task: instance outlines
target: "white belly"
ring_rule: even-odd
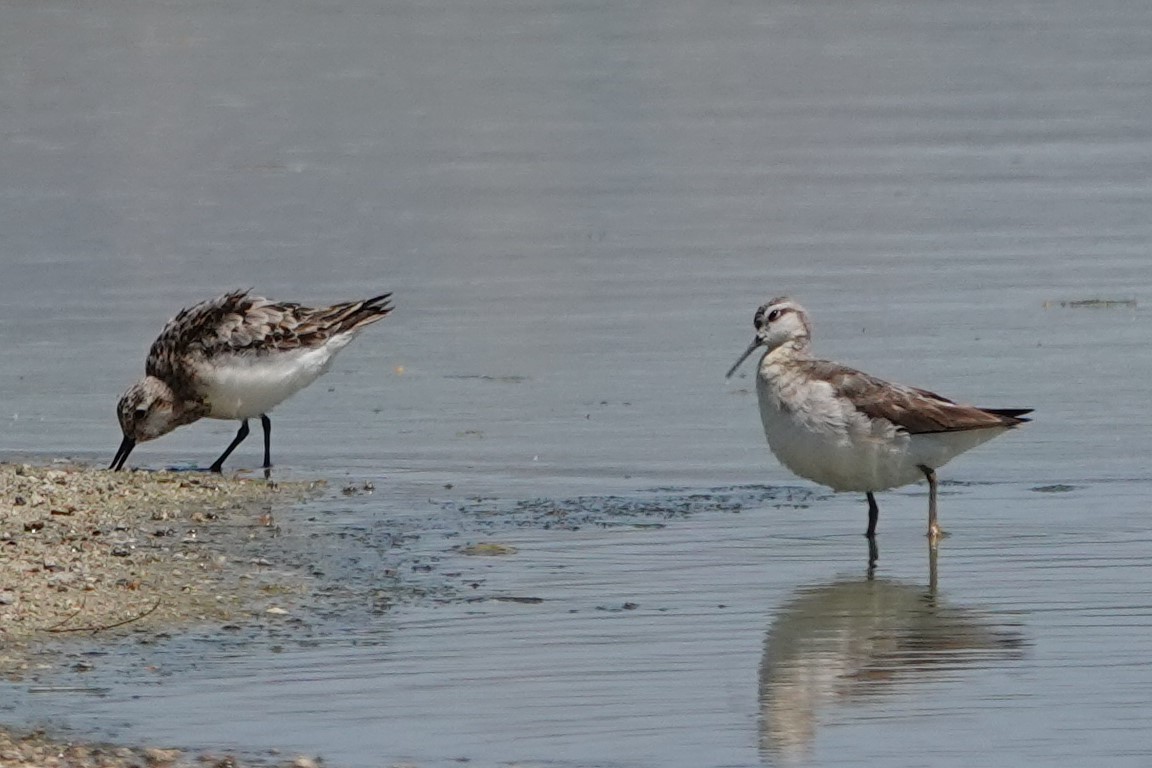
[[[790,390],[786,402],[779,397],[773,387],[758,376],[758,395],[762,422],[770,448],[779,461],[795,474],[839,491],[880,491],[924,480],[924,475],[919,466],[938,468],[965,451],[1003,432],[1003,428],[911,435],[883,419],[871,419],[855,410],[849,401],[835,397],[831,386],[823,382],[809,381]]]
[[[334,355],[344,344],[335,345],[331,342],[324,347],[294,350],[258,356],[241,356],[214,359],[197,370],[198,382],[203,395],[210,408],[209,418],[238,420],[252,418],[266,413],[293,394],[307,386],[327,370]]]

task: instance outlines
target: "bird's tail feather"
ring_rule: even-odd
[[[391,313],[393,308],[390,302],[392,293],[385,293],[363,301],[345,303],[332,306],[323,311],[323,317],[317,319],[337,333],[353,331],[379,320]]]

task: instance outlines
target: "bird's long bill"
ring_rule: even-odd
[[[135,446],[136,442],[131,436],[125,436],[109,468],[110,470],[119,471],[123,466]]]
[[[761,346],[761,342],[758,338],[754,338],[752,342],[736,362],[729,370],[726,375],[726,378],[730,378],[747,358],[751,355]]]

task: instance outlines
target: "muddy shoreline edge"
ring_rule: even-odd
[[[0,674],[12,681],[49,678],[66,662],[68,648],[225,624],[267,615],[271,620],[287,612],[279,605],[312,590],[308,575],[245,554],[245,547],[254,540],[265,542],[277,536],[276,512],[320,494],[324,482],[269,482],[262,479],[184,471],[137,471],[116,473],[64,461],[31,463],[0,463]],[[79,768],[287,765],[303,768],[320,764],[308,757],[238,758],[230,755],[196,754],[177,748],[75,742],[44,731],[10,728],[0,722],[0,768],[64,766]]]

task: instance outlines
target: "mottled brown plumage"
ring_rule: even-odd
[[[178,391],[194,381],[196,367],[219,356],[259,355],[308,347],[320,347],[334,336],[356,330],[384,318],[392,311],[389,293],[363,301],[347,302],[320,308],[311,308],[290,302],[273,302],[261,297],[251,296],[247,290],[238,290],[184,309],[168,322],[149,350],[145,365],[146,375],[161,379]],[[190,397],[195,397],[195,392],[185,392]]]
[[[200,418],[239,419],[242,423],[238,435],[210,469],[220,471],[223,461],[248,434],[247,419],[260,415],[264,431],[264,467],[270,467],[270,420],[266,412],[325,372],[334,356],[361,329],[391,313],[388,293],[366,300],[312,308],[289,302],[273,302],[244,291],[234,291],[183,310],[165,325],[146,357],[146,376],[126,391],[118,403],[118,417],[125,437],[110,468],[120,469],[137,442],[153,439]]]

